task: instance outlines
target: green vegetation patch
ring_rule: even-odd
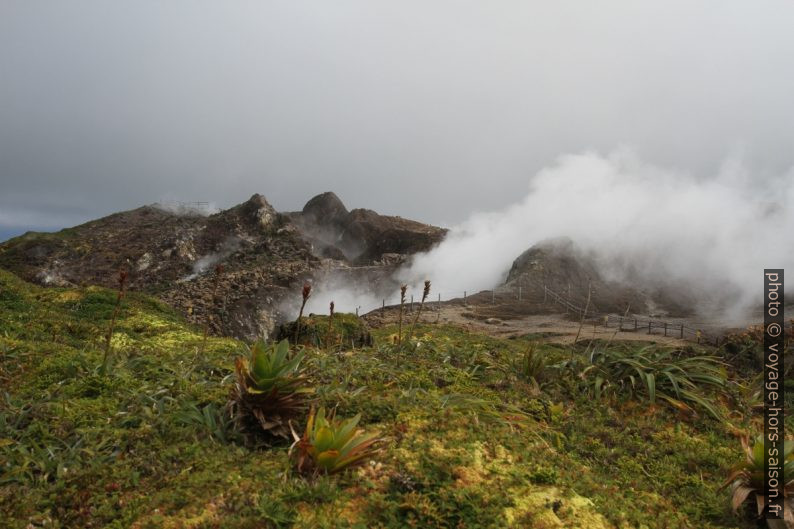
[[[347,313],[335,313],[331,319],[329,316],[312,314],[302,317],[299,324],[297,320],[280,325],[276,330],[275,336],[277,340],[289,340],[292,344],[296,343],[310,347],[332,349],[344,349],[354,347],[364,347],[373,345],[373,339],[370,331],[362,319],[353,314]]]
[[[109,373],[100,375],[105,336],[116,298],[114,292],[102,289],[41,289],[0,270],[0,512],[6,527],[210,528],[435,527],[727,528],[755,526],[731,514],[728,492],[717,488],[742,456],[734,425],[757,426],[758,417],[707,387],[698,389],[720,412],[723,422],[705,413],[686,413],[629,392],[614,391],[595,401],[591,381],[578,370],[588,362],[583,352],[552,344],[531,344],[534,337],[501,340],[442,325],[419,325],[411,342],[394,346],[395,326],[372,330],[377,345],[351,348],[343,340],[332,347],[303,346],[306,388],[312,388],[312,405],[335,411],[340,420],[360,415],[359,426],[385,440],[381,450],[358,466],[333,474],[297,473],[289,439],[265,447],[248,444],[228,415],[227,405],[235,380],[235,359],[249,353],[239,341],[210,337],[202,353],[202,334],[165,305],[143,295],[131,294],[124,298],[113,338]],[[325,317],[309,316],[318,337],[328,330]],[[305,430],[308,410],[291,421],[298,436]],[[520,360],[531,347],[533,361],[530,370]],[[337,315],[342,334],[350,315]]]

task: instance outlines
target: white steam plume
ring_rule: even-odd
[[[598,254],[600,271],[610,279],[638,278],[655,285],[681,283],[711,294],[709,311],[716,312],[744,308],[760,303],[763,268],[794,268],[794,169],[776,177],[751,176],[738,160],[728,160],[713,178],[703,179],[643,163],[628,150],[620,149],[606,156],[592,152],[562,156],[554,165],[541,171],[531,180],[529,193],[523,200],[499,212],[479,213],[451,230],[445,241],[430,252],[416,256],[411,267],[403,270],[399,278],[415,285],[427,277],[433,280],[434,290],[446,298],[493,287],[502,281],[513,260],[532,245],[547,238],[568,236],[584,249]]]
[[[225,239],[221,245],[218,251],[200,257],[192,263],[192,273],[178,280],[179,283],[192,280],[208,271],[212,267],[226,258],[238,250],[241,245],[241,239],[236,236],[230,236]]]
[[[178,216],[208,216],[222,211],[212,202],[190,202],[168,201],[159,201],[150,206]]]
[[[399,286],[387,271],[374,269],[350,268],[328,271],[317,278],[313,286],[311,295],[305,309],[306,313],[328,314],[330,301],[335,301],[335,311],[353,313],[358,309],[363,314],[381,306],[384,299],[388,305],[399,302]],[[296,314],[299,307],[299,300],[292,299],[281,307],[288,314]]]

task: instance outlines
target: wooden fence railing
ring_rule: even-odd
[[[708,335],[701,330],[690,326],[683,322],[675,322],[657,319],[615,314],[597,311],[591,307],[584,307],[572,301],[570,297],[556,292],[540,282],[530,280],[537,290],[543,292],[543,304],[553,303],[565,308],[566,313],[574,315],[591,325],[601,325],[605,327],[615,327],[622,332],[644,332],[694,341],[698,343],[720,344],[720,337],[716,335]],[[507,287],[498,287],[489,291],[481,291],[480,294],[490,292],[491,296],[491,302],[495,304],[497,300],[507,294],[517,301],[531,301],[530,290],[520,285]],[[434,299],[425,301],[426,310],[440,310],[442,301],[442,295],[437,293]],[[462,291],[462,298],[459,293],[443,296],[448,301],[458,298],[464,305],[468,303],[470,298],[468,291]],[[412,295],[406,302],[406,311],[412,312],[418,304],[418,300],[414,300]],[[395,303],[383,298],[381,310],[399,305],[399,299]]]
[[[569,299],[549,289],[546,285],[542,285],[544,296],[544,303],[550,300],[562,306],[590,323],[603,322],[603,326],[609,327],[611,323],[617,326],[619,331],[638,332],[647,328],[647,334],[653,334],[654,329],[659,329],[664,336],[678,337],[680,339],[691,339],[699,343],[713,340],[715,345],[719,345],[719,336],[707,337],[700,329],[692,328],[681,322],[671,322],[662,320],[623,316],[612,313],[601,313],[576,305]]]

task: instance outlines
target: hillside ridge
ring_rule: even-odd
[[[0,266],[29,281],[48,286],[75,286],[96,285],[115,288],[119,268],[128,269],[128,289],[154,294],[180,310],[191,322],[207,324],[213,333],[250,338],[268,336],[275,326],[288,318],[281,310],[282,301],[305,281],[321,277],[334,270],[355,271],[358,266],[383,267],[384,276],[414,253],[427,250],[442,240],[446,230],[397,217],[383,216],[369,210],[348,211],[334,193],[325,193],[310,200],[302,213],[280,213],[259,193],[243,203],[211,215],[203,215],[189,209],[175,211],[156,205],[149,205],[111,215],[53,233],[30,232],[0,244]],[[319,218],[317,212],[328,208],[328,201],[335,201],[343,215],[331,218]],[[335,234],[331,242],[323,238],[326,232]],[[223,270],[216,274],[217,265]]]

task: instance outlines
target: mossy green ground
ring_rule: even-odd
[[[338,407],[340,417],[362,413],[362,425],[389,438],[377,460],[343,474],[306,479],[292,473],[287,444],[263,450],[243,447],[223,414],[241,342],[211,337],[201,353],[202,330],[190,327],[168,307],[144,295],[126,296],[113,339],[114,360],[109,375],[100,374],[105,334],[115,301],[115,292],[97,288],[75,290],[38,288],[0,270],[0,492],[0,526],[9,527],[259,528],[264,527],[526,527],[549,528],[651,527],[667,528],[754,527],[730,514],[727,493],[716,489],[742,453],[729,425],[706,416],[682,418],[668,408],[640,402],[594,402],[575,380],[557,380],[542,389],[516,378],[512,360],[527,347],[528,339],[499,340],[443,326],[421,326],[414,346],[400,350],[391,345],[392,326],[373,332],[380,346],[354,350],[307,350],[307,366],[320,403]],[[567,358],[571,351],[548,345],[542,349],[553,361]]]
[[[373,340],[371,334],[362,320],[354,314],[342,313],[335,313],[332,321],[327,315],[311,314],[300,319],[300,326],[295,320],[278,326],[275,333],[278,340],[285,339],[291,343],[311,347],[332,347],[339,348],[339,346],[354,348],[373,345]],[[329,332],[329,321],[331,321],[331,327]],[[296,330],[298,332],[296,341]]]

